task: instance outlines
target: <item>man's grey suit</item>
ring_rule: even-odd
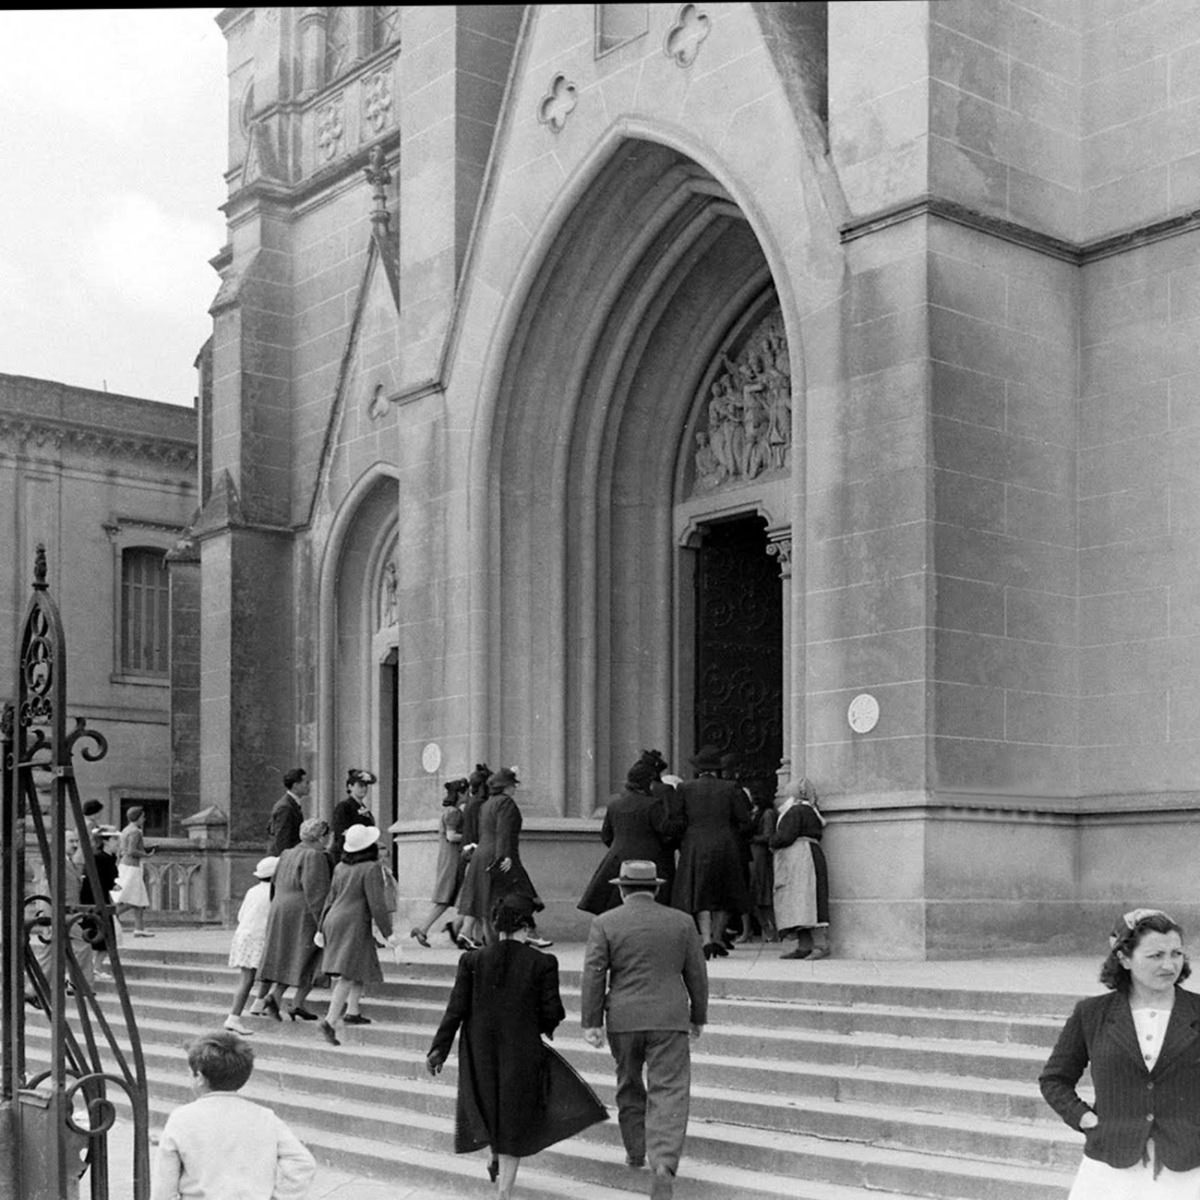
[[[651,1169],[665,1169],[673,1175],[677,1169],[687,1125],[690,1093],[690,1027],[702,1027],[707,1021],[708,977],[698,932],[690,915],[654,902],[654,890],[631,891],[621,906],[593,918],[584,958],[582,989],[582,1023],[585,1030],[607,1026],[608,1042],[617,1066],[617,1096],[619,1123],[627,1155],[633,1162],[647,1157]]]

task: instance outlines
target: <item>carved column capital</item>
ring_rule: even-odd
[[[792,571],[792,539],[790,531],[786,533],[775,535],[768,535],[767,555],[778,558],[782,579],[790,579]]]

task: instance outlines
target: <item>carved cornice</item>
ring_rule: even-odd
[[[1191,211],[1088,242],[1072,242],[1006,219],[993,216],[938,196],[926,195],[855,220],[841,227],[840,238],[844,244],[917,218],[932,216],[1035,251],[1058,260],[1081,266],[1169,238],[1200,230],[1200,211]]]
[[[195,443],[125,431],[111,430],[59,421],[0,415],[0,443],[24,448],[48,446],[77,450],[83,453],[148,461],[191,468],[197,463],[197,451]]]

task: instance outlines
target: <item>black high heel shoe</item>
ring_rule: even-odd
[[[444,924],[443,931],[452,942],[457,944],[458,935],[455,930],[453,921],[449,921]]]
[[[318,1027],[323,1036],[328,1043],[333,1046],[340,1046],[341,1044],[332,1025],[326,1019],[320,1019]]]
[[[319,1019],[317,1014],[298,1006],[292,1006],[287,1009],[289,1019],[293,1022],[298,1019],[305,1021],[313,1021]]]
[[[489,1161],[487,1168],[489,1179],[493,1182],[497,1181],[499,1170],[499,1165],[497,1157]]]
[[[282,1022],[282,1015],[278,1003],[274,997],[268,996],[264,1002],[262,1015],[271,1017],[277,1021]]]

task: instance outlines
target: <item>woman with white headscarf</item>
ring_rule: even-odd
[[[786,959],[821,959],[829,956],[828,937],[828,876],[825,856],[820,843],[826,820],[820,812],[815,788],[806,777],[790,784],[784,791],[775,830],[769,842],[773,851],[775,919],[779,935],[782,939],[795,934],[798,943],[794,950],[781,956]]]

